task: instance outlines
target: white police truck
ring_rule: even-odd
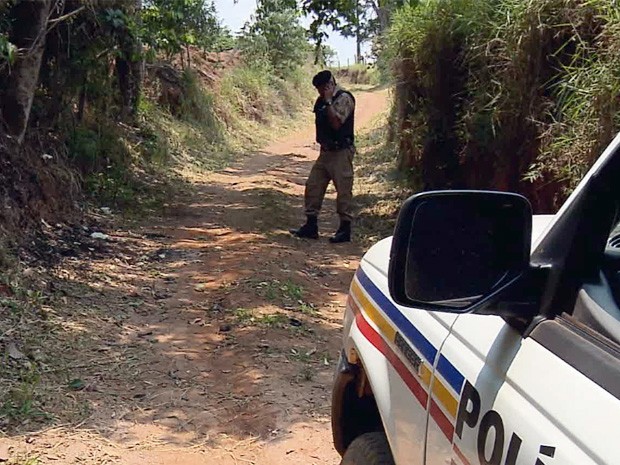
[[[335,446],[346,465],[620,465],[620,138],[618,134],[557,214],[550,216],[533,216],[528,200],[516,194],[480,191],[445,191],[417,194],[403,204],[393,236],[374,245],[364,256],[351,285],[344,322],[344,343],[333,389],[332,426]]]

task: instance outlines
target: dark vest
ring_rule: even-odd
[[[316,101],[314,107],[316,131],[316,141],[320,144],[322,148],[329,150],[340,150],[348,148],[354,145],[354,111],[352,111],[348,118],[344,122],[339,129],[333,129],[329,121],[327,111],[328,107],[320,96]],[[353,96],[350,92],[340,89],[333,97],[332,102],[335,102],[338,97],[344,93],[348,94],[355,101]]]

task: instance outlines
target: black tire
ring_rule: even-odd
[[[364,433],[356,438],[348,447],[343,457],[340,465],[395,465],[395,463],[385,434],[380,432]]]

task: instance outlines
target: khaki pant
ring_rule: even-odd
[[[337,194],[337,212],[342,221],[352,221],[353,217],[352,193],[354,173],[353,168],[354,147],[339,151],[331,151],[321,150],[320,154],[312,168],[305,186],[305,214],[315,216],[319,214],[329,182],[333,181]]]

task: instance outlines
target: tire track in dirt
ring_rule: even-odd
[[[78,394],[87,400],[91,414],[77,427],[62,427],[37,433],[33,441],[18,436],[10,441],[12,449],[39,456],[39,463],[185,464],[334,464],[340,460],[332,445],[329,413],[331,380],[340,344],[341,318],[350,281],[363,251],[355,244],[332,245],[326,241],[337,225],[333,188],[329,190],[321,223],[323,235],[320,241],[298,240],[286,232],[302,220],[303,184],[317,153],[312,127],[273,143],[231,167],[197,180],[195,194],[170,208],[166,219],[114,234],[129,250],[128,255],[151,257],[148,265],[139,269],[122,262],[94,265],[105,269],[111,285],[103,289],[95,305],[103,305],[112,314],[128,307],[127,298],[140,302],[124,313],[125,336],[107,345],[124,347],[136,364],[121,373],[99,373],[100,389]],[[387,91],[357,92],[357,132],[387,107]]]

